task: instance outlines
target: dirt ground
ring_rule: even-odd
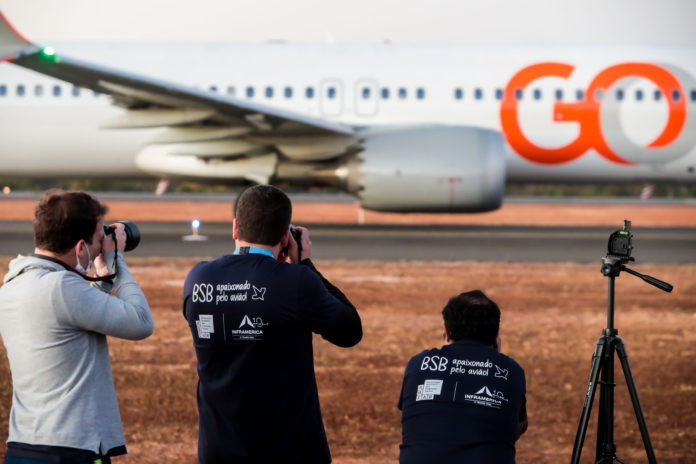
[[[671,226],[696,227],[696,207],[692,205],[626,204],[560,204],[506,203],[498,210],[484,213],[466,214],[426,214],[416,213],[406,214],[374,212],[360,209],[358,203],[350,202],[324,203],[306,202],[296,202],[293,206],[293,221],[298,224],[309,223],[426,224],[536,225],[561,226],[620,226],[623,219],[631,219],[635,227]],[[232,222],[233,210],[229,202],[153,201],[132,202],[124,201],[109,201],[108,219],[117,220],[128,219],[134,221],[189,221],[196,218],[203,222],[212,221]],[[0,220],[32,220],[36,200],[16,200],[11,197],[0,197]]]
[[[323,415],[335,463],[340,464],[395,463],[400,439],[400,415],[396,407],[404,368],[409,358],[424,349],[442,345],[440,309],[451,295],[464,290],[482,288],[502,309],[501,333],[504,352],[517,360],[526,370],[530,428],[517,444],[519,463],[556,463],[569,461],[589,374],[591,356],[606,321],[607,279],[598,272],[601,265],[461,262],[372,262],[318,261],[317,267],[355,303],[363,320],[364,340],[352,349],[341,349],[315,338],[315,362]],[[196,463],[197,416],[195,397],[196,380],[195,361],[189,330],[181,314],[182,281],[196,259],[131,258],[127,261],[150,301],[157,327],[153,336],[137,343],[110,338],[113,371],[129,452],[119,463]],[[635,264],[634,269],[673,283],[675,290],[669,295],[623,272],[616,282],[616,326],[624,340],[659,463],[663,464],[696,462],[696,265]],[[631,463],[647,462],[623,377],[617,367],[615,438],[619,457]],[[6,436],[12,388],[5,350],[0,348],[0,437]],[[597,398],[581,462],[593,462]],[[545,206],[535,212],[526,211],[526,216],[562,221]],[[685,209],[674,225],[694,226],[694,209]],[[577,214],[601,223],[605,206]],[[625,216],[637,222],[636,215],[620,211],[606,224],[618,226]],[[0,256],[0,275],[5,273],[10,258]],[[6,202],[0,202],[0,218],[6,219]],[[127,217],[137,220],[132,213],[145,207],[129,208]],[[577,224],[580,219],[563,219],[568,224]],[[653,218],[653,226],[662,220]]]

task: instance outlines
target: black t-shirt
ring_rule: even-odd
[[[525,378],[523,369],[512,359],[483,344],[470,340],[460,340],[449,345],[424,351],[411,359],[406,368],[398,407],[402,410],[402,441],[399,460],[400,464],[434,463],[443,464],[464,462],[494,464],[507,464],[515,462],[515,443],[518,437],[518,424],[526,419]]]
[[[199,457],[200,464],[273,462],[294,463],[327,463],[331,460],[320,411],[313,361],[312,332],[320,334],[329,341],[340,346],[353,346],[362,336],[361,322],[356,310],[340,291],[323,278],[307,259],[300,265],[282,263],[262,254],[225,255],[215,261],[199,263],[189,272],[184,287],[184,314],[190,326],[198,361]]]

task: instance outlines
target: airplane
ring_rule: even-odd
[[[696,183],[696,48],[483,47],[398,45],[391,43],[357,45],[268,43],[256,44],[64,44],[56,48],[36,45],[17,32],[0,11],[0,177],[85,177],[187,179],[233,183],[280,183],[300,186],[331,185],[357,196],[364,209],[402,212],[478,212],[494,210],[502,205],[506,182],[646,182]]]

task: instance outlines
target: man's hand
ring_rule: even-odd
[[[295,227],[301,234],[300,240],[302,245],[302,255],[298,257],[298,248],[297,243],[291,235],[288,241],[288,248],[287,257],[284,261],[291,263],[298,263],[303,260],[311,257],[311,251],[312,243],[309,238],[309,232],[307,228],[298,226]]]
[[[104,259],[104,254],[110,251],[117,249],[120,253],[124,253],[127,238],[124,225],[120,223],[115,223],[110,225],[110,226],[115,228],[116,244],[114,241],[112,234],[105,234],[102,241],[101,253],[95,258],[94,262],[97,274],[101,276],[111,274]]]

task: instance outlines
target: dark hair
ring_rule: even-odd
[[[90,244],[99,220],[107,213],[107,207],[85,192],[52,189],[44,193],[35,209],[34,232],[34,241],[36,247],[56,253],[65,253],[74,246],[81,238]]]
[[[238,238],[247,242],[271,246],[278,244],[286,233],[290,224],[292,212],[291,202],[285,193],[275,187],[268,185],[257,185],[247,189],[238,197],[234,211],[237,222]]]
[[[500,310],[496,303],[491,300],[481,290],[473,290],[451,298],[441,312],[450,337],[454,342],[463,339],[472,339],[488,345],[494,345],[498,334],[500,319]]]

